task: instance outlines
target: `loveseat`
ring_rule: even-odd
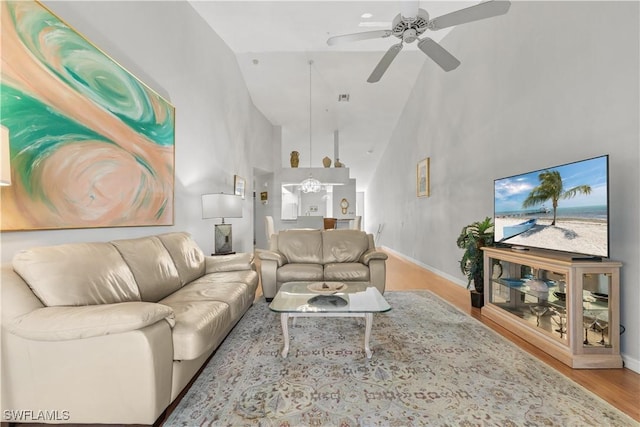
[[[206,256],[187,233],[169,233],[141,238],[97,243],[76,243],[25,250],[14,255],[12,264],[2,267],[2,421],[34,421],[67,423],[152,424],[181,392],[254,301],[258,278],[252,254],[239,254],[224,256]]]
[[[338,229],[336,230],[284,230],[272,236],[269,250],[258,252],[263,293],[268,302],[273,299],[283,283],[295,281],[320,281],[365,282],[375,287],[384,294],[386,277],[386,253],[376,250],[372,234],[357,230]]]

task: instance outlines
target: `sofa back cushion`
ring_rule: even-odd
[[[117,240],[111,242],[118,250],[133,273],[139,289],[142,301],[156,302],[179,289],[182,285],[175,265],[168,251],[158,237],[151,236],[135,239]]]
[[[205,258],[204,254],[197,244],[187,232],[176,232],[163,234],[157,236],[168,251],[177,269],[180,280],[182,285],[189,283],[205,274]]]
[[[141,297],[133,274],[115,247],[107,243],[74,243],[55,246],[35,248],[18,252],[13,259],[14,270],[20,275],[39,299],[47,306],[75,306],[116,303],[132,301],[140,301]]]
[[[324,259],[323,264],[332,263],[358,262],[360,258],[369,248],[369,240],[365,231],[354,230],[330,230],[322,232],[322,239]]]
[[[278,251],[284,255],[290,263],[301,263],[322,264],[323,257],[322,254],[322,232],[318,230],[285,230],[278,233],[277,240]]]

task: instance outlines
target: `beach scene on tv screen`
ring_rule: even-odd
[[[501,179],[495,180],[495,241],[515,245],[606,257],[608,256],[608,211],[607,156],[591,159]]]

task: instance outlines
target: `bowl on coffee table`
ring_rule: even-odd
[[[323,295],[331,295],[336,293],[345,291],[347,288],[347,284],[342,282],[313,282],[308,285],[307,288],[311,292]]]

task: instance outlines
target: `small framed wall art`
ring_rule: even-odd
[[[245,179],[237,175],[234,175],[234,194],[242,197],[242,199],[245,199]]]
[[[430,163],[430,158],[427,157],[417,163],[417,181],[416,183],[417,197],[430,197],[430,179],[429,175]]]

